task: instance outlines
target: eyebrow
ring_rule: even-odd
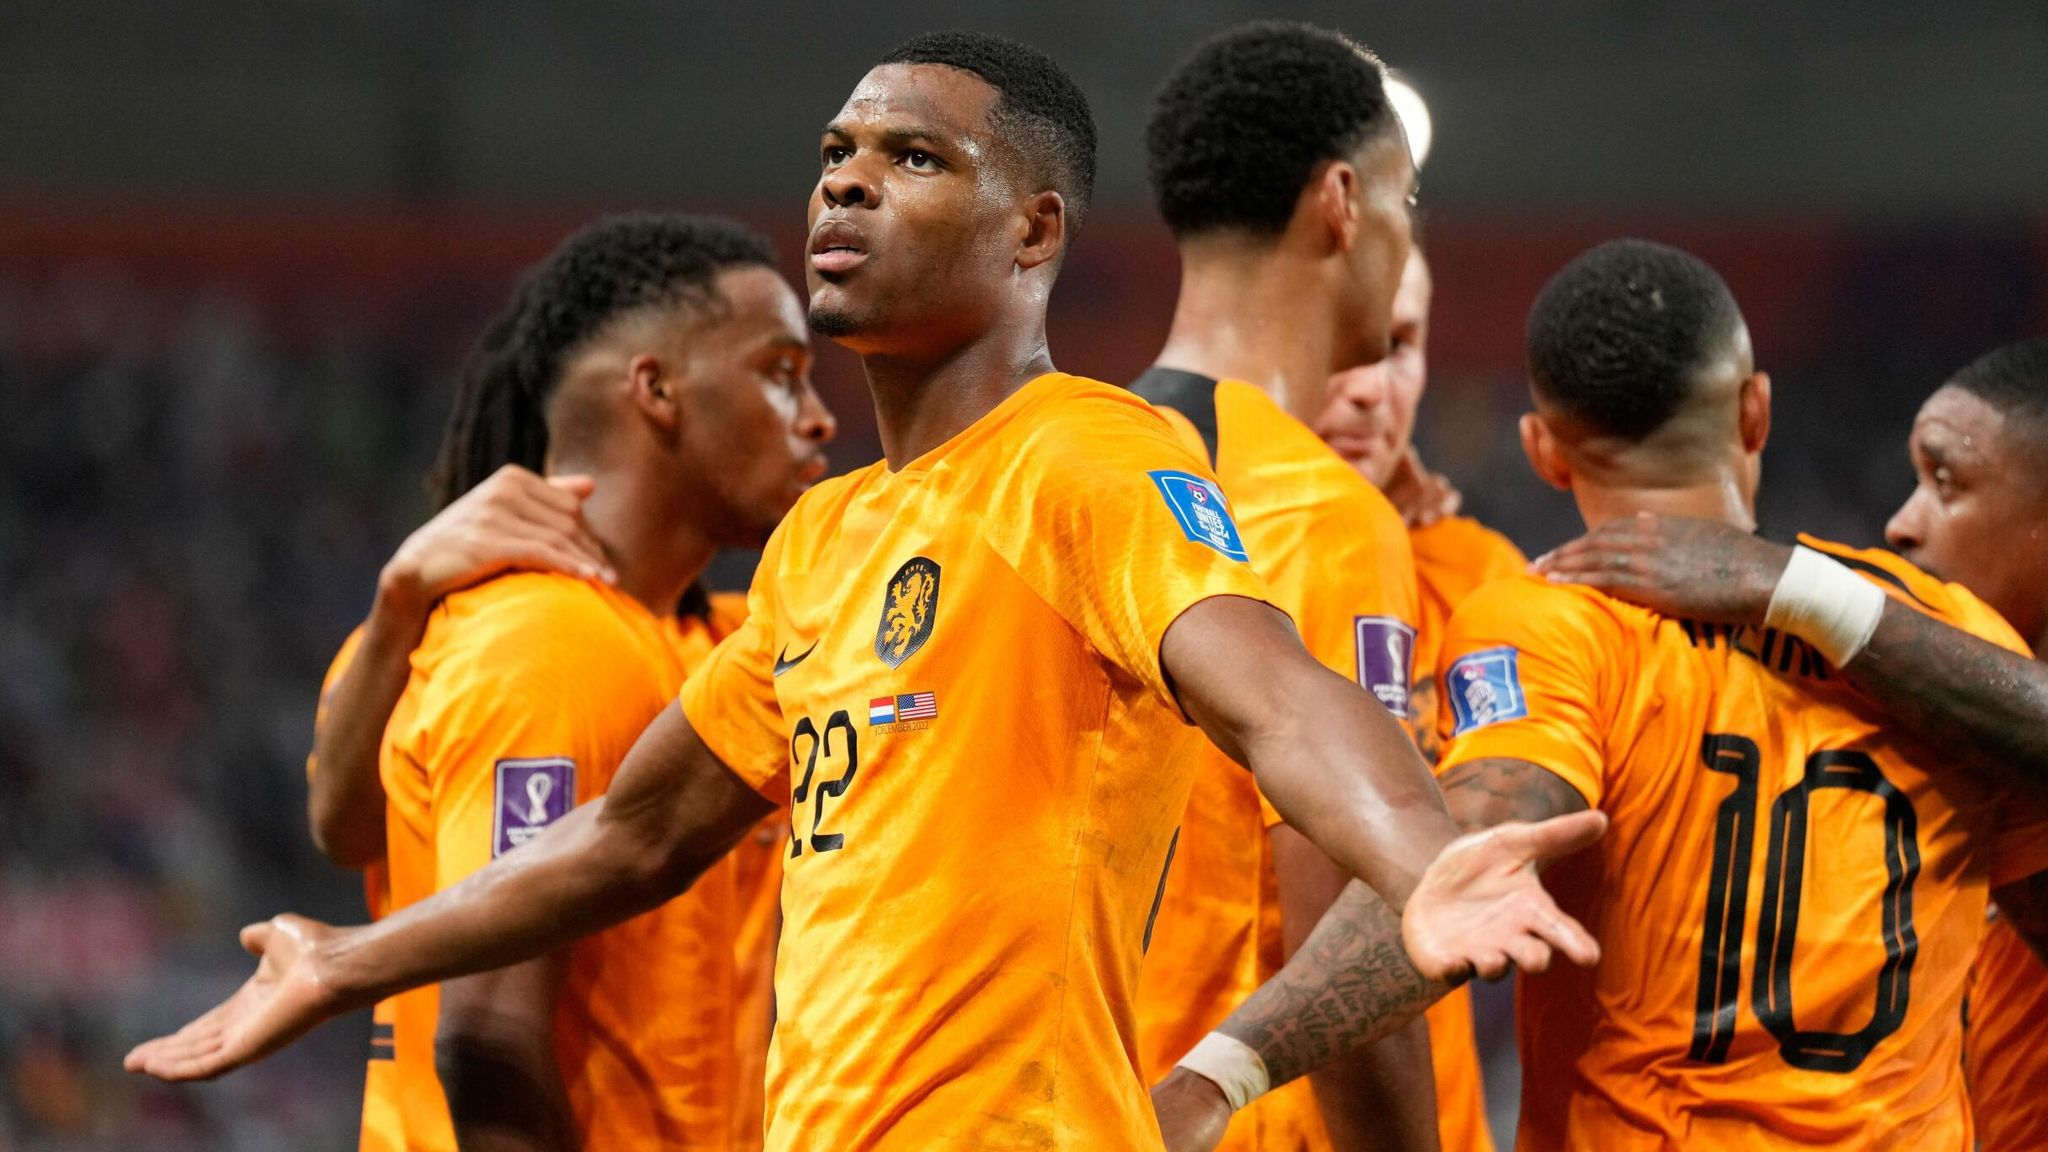
[[[892,144],[900,144],[914,140],[921,140],[936,144],[947,144],[951,138],[946,134],[935,128],[922,125],[883,128],[881,132],[884,142]],[[850,138],[852,134],[842,123],[835,121],[828,124],[823,131],[825,135]]]

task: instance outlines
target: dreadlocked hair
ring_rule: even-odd
[[[715,277],[727,268],[776,265],[772,246],[754,231],[727,220],[676,214],[637,213],[604,218],[572,235],[521,279],[507,308],[490,322],[460,373],[449,421],[425,486],[436,510],[444,508],[509,463],[542,472],[549,448],[547,410],[565,364],[584,344],[619,318],[645,308],[670,306],[687,300],[707,305],[716,302]],[[684,611],[707,607],[701,588],[693,587],[684,600]]]

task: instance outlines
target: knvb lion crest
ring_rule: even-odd
[[[892,668],[897,667],[922,647],[931,634],[938,601],[940,567],[935,561],[919,556],[906,561],[890,579],[885,594],[883,610],[874,645],[875,655]]]

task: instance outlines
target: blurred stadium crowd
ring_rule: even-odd
[[[445,414],[455,366],[518,259],[394,289],[306,275],[317,290],[280,292],[222,259],[219,272],[167,277],[109,251],[16,260],[0,245],[0,1150],[352,1148],[364,1027],[332,1028],[279,1058],[202,1092],[177,1091],[119,1072],[124,1047],[205,1007],[242,977],[244,959],[222,945],[230,928],[280,906],[352,921],[361,917],[352,883],[316,856],[305,831],[302,774],[320,671],[365,606],[379,565],[426,508],[418,482]],[[1723,271],[1748,310],[1778,401],[1763,528],[1872,543],[1911,481],[1902,446],[1913,409],[1943,376],[1989,346],[2048,327],[2048,236],[2027,226],[1927,230],[1733,229],[1676,236]],[[1445,222],[1424,236],[1437,270],[1438,306],[1420,440],[1426,459],[1464,488],[1468,507],[1534,554],[1566,538],[1576,522],[1566,501],[1537,487],[1518,451],[1520,313],[1539,283],[1583,241],[1648,227]],[[1147,222],[1093,224],[1055,308],[1055,352],[1064,369],[1126,379],[1153,349],[1173,291],[1172,251]],[[863,391],[845,359],[827,358],[819,379],[846,426],[834,458],[840,468],[875,457]],[[537,227],[513,246],[531,258],[560,235]],[[720,583],[745,579],[740,557]]]

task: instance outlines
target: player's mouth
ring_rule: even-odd
[[[815,453],[806,457],[799,468],[795,477],[800,490],[807,490],[823,477],[828,470],[829,464],[825,456],[819,453]]]
[[[1326,436],[1326,441],[1333,450],[1348,459],[1355,459],[1380,455],[1391,448],[1389,437],[1367,433],[1341,432]]]
[[[811,234],[808,252],[812,268],[824,276],[844,275],[866,261],[868,252],[865,240],[858,229],[844,220],[829,219],[821,221]]]

